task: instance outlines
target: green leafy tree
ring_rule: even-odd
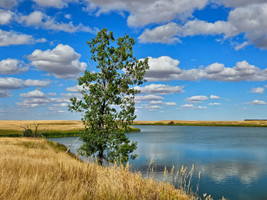
[[[69,107],[69,110],[82,113],[82,120],[85,125],[85,129],[81,136],[83,143],[80,150],[82,155],[87,156],[96,155],[99,165],[103,165],[104,160],[107,162],[127,162],[129,158],[133,159],[137,156],[132,153],[137,147],[137,143],[130,141],[126,134],[128,127],[136,117],[135,112],[135,103],[134,96],[141,91],[134,89],[134,85],[142,85],[145,81],[144,76],[149,67],[148,64],[148,59],[138,60],[133,56],[133,46],[135,43],[134,39],[128,36],[120,37],[115,40],[112,32],[108,32],[107,29],[102,29],[95,38],[87,42],[90,48],[91,58],[96,64],[97,71],[85,71],[85,75],[78,79],[79,85],[83,88],[81,91],[82,99],[75,98],[71,98],[72,103]]]

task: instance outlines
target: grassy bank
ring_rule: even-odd
[[[0,137],[21,137],[23,132],[24,128],[29,126],[33,131],[37,123],[39,132],[45,130],[43,135],[48,138],[57,137],[67,137],[78,136],[82,130],[84,126],[81,121],[73,121],[55,120],[33,121],[6,120],[2,120],[0,123]],[[170,120],[164,120],[160,121],[134,121],[133,125],[164,125],[187,126],[220,126],[241,127],[267,127],[267,120],[238,121],[192,121]],[[130,127],[128,132],[136,132],[141,130],[138,128]]]
[[[30,129],[34,130],[36,125],[38,124],[38,132],[40,132],[44,130],[43,136],[47,138],[60,137],[70,137],[79,136],[80,132],[83,130],[84,126],[82,122],[80,121],[74,121],[52,120],[36,121],[8,120],[4,120],[0,121],[0,137],[21,137],[24,130],[24,128],[28,126]],[[128,132],[136,132],[141,130],[133,127],[129,127]]]
[[[136,121],[132,124],[137,125],[166,125],[185,126],[220,126],[239,127],[267,127],[267,120],[265,121],[261,120],[245,121],[190,121],[172,120],[163,120],[161,121]]]
[[[128,134],[130,132],[138,132],[142,131],[138,128],[136,128],[131,126],[130,127],[129,126],[127,130]]]
[[[134,174],[129,172],[127,168],[119,167],[102,167],[92,163],[87,164],[67,154],[65,147],[44,139],[24,138],[0,138],[0,199],[10,200],[17,199],[26,199],[30,200],[37,199],[41,200],[74,199],[151,199],[155,200],[160,199],[175,199],[186,200],[199,198],[185,194],[184,191],[175,189],[174,186],[165,182],[158,182],[152,179],[143,179],[141,174]]]
[[[34,121],[12,120],[3,120],[1,121],[0,122],[0,137],[18,137],[22,136],[23,130],[27,127],[33,130],[35,130],[35,126],[38,125],[38,131],[39,133],[44,130],[43,135],[43,136],[48,138],[51,137],[65,137],[78,136],[84,126],[82,122],[80,121],[68,121],[54,120]]]
[[[64,137],[72,137],[79,136],[81,130],[73,130],[65,131],[55,130],[51,130],[49,131],[45,131],[43,134],[44,137],[47,138]],[[0,130],[0,137],[22,137],[22,131],[12,130]],[[38,133],[40,132],[39,130]]]

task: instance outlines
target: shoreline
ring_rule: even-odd
[[[30,120],[0,120],[0,137],[21,137],[23,132],[26,127],[30,128],[34,130],[36,125],[38,125],[38,132],[45,130],[43,134],[45,138],[60,137],[69,137],[78,136],[84,127],[82,121],[74,120],[40,120],[36,121]],[[233,121],[194,121],[172,120],[161,120],[159,121],[134,121],[132,125],[157,125],[164,126],[168,125],[177,126],[202,126],[235,127],[267,127],[267,120],[255,120]],[[132,126],[128,132],[138,132],[141,130]]]
[[[140,173],[134,173],[129,171],[129,167],[117,166],[116,165],[107,167],[100,166],[93,162],[88,163],[82,162],[71,154],[66,152],[66,147],[58,143],[39,138],[0,138],[1,155],[2,161],[0,164],[0,196],[4,199],[10,200],[13,199],[102,199],[180,199],[189,200],[198,199],[194,193],[189,193],[185,190],[181,189],[176,189],[171,183],[157,181],[152,179],[144,179]]]
[[[70,137],[74,137],[79,136],[80,133],[84,128],[82,121],[78,120],[38,120],[32,121],[34,120],[0,120],[0,137],[22,137],[22,134],[25,128],[29,128],[33,130],[35,130],[36,125],[38,125],[38,132],[45,130],[43,134],[44,138]],[[129,127],[128,131],[126,132],[140,132],[140,129],[132,127]]]
[[[163,125],[182,126],[220,126],[225,127],[223,126],[234,127],[267,127],[267,120],[261,120],[241,121],[191,121],[173,120],[162,120],[158,121],[133,121],[135,122],[131,125]]]

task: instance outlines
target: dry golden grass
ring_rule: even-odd
[[[3,130],[9,130],[22,131],[25,129],[22,127],[26,127],[27,125],[31,128],[34,129],[34,125],[39,124],[38,130],[46,129],[47,130],[65,131],[72,130],[76,130],[84,128],[84,126],[82,122],[81,121],[77,121],[55,120],[45,120],[35,121],[15,120],[0,120],[0,129]]]
[[[0,120],[0,130],[4,132],[5,130],[12,131],[20,131],[22,132],[27,125],[32,129],[34,129],[34,125],[39,124],[38,130],[42,130],[44,129],[48,131],[63,131],[80,130],[84,128],[84,126],[82,122],[73,120],[74,121],[58,120],[52,120],[34,121],[12,120]],[[160,121],[135,121],[134,124],[144,124],[149,125],[149,124],[153,125],[160,124],[166,125],[170,123],[170,122],[174,122],[175,125],[191,125],[214,126],[267,126],[267,121],[192,121],[172,120],[164,120]]]
[[[171,122],[172,122],[176,125],[193,125],[212,126],[267,126],[267,120],[263,121],[259,120],[251,121],[192,121],[174,120],[163,120],[159,121],[134,121],[134,125],[135,124],[143,125],[141,124],[149,125],[153,125],[158,124],[167,125]]]
[[[127,168],[117,167],[102,167],[92,163],[87,164],[72,157],[63,151],[55,148],[55,143],[51,143],[44,139],[24,138],[0,138],[0,199],[11,200],[18,199],[37,200],[55,200],[60,199],[64,200],[83,199],[158,199],[179,199],[184,200],[197,198],[187,195],[181,190],[174,189],[174,186],[165,182],[158,182],[152,179],[143,179],[141,174],[134,174],[129,172]]]

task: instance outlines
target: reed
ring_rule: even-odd
[[[198,181],[196,186],[196,190],[195,192],[192,188],[192,180],[194,172],[194,165],[191,166],[191,168],[186,167],[182,165],[179,169],[175,169],[174,165],[170,168],[164,167],[163,176],[162,181],[172,183],[172,185],[173,185],[180,190],[184,191],[187,194],[192,196],[194,195],[196,199],[200,199],[198,196],[200,176],[201,172],[198,173]],[[157,169],[157,165],[154,165],[153,161],[151,160],[148,166],[147,174],[146,176],[155,180],[155,176]],[[207,200],[208,198],[203,198]],[[212,199],[210,196],[208,197]]]

